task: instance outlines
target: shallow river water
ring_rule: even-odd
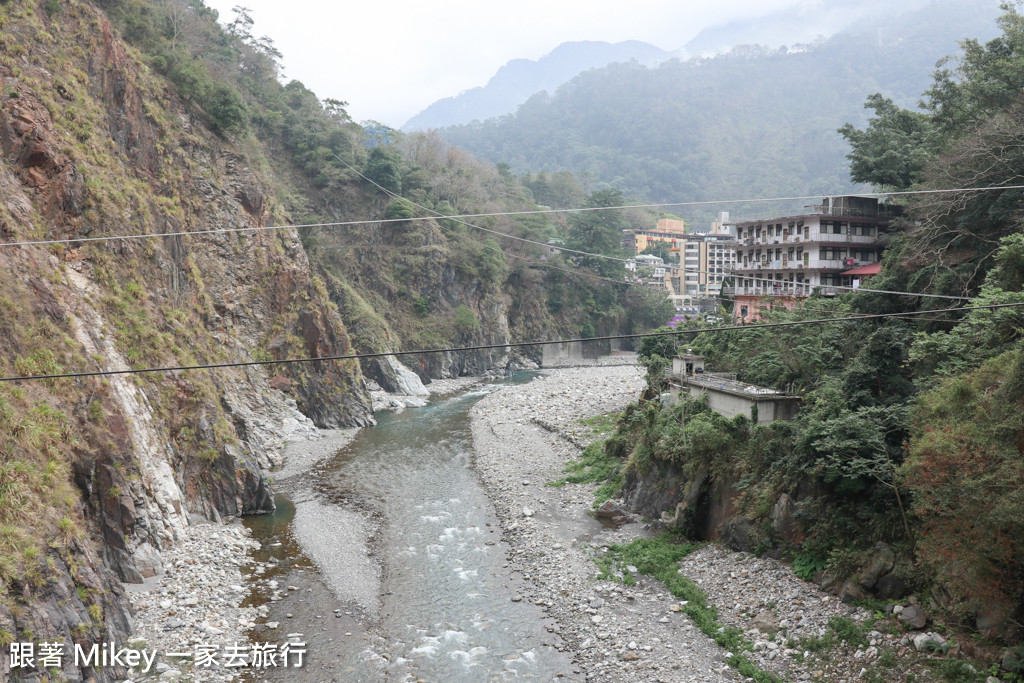
[[[367,649],[356,639],[334,641],[339,671],[361,672],[358,678],[372,681],[376,676],[425,681],[550,680],[571,667],[570,657],[554,648],[557,639],[541,608],[517,597],[519,581],[505,566],[507,551],[491,504],[472,466],[473,455],[468,413],[474,402],[504,385],[497,382],[448,399],[435,399],[428,407],[378,414],[379,425],[362,430],[350,444],[313,472],[287,488],[296,510],[293,521],[279,514],[277,524],[251,525],[262,540],[278,536],[282,522],[303,527],[292,531],[338,598],[361,603],[376,644]],[[355,512],[344,508],[354,499],[380,516],[381,532],[377,537],[348,523]],[[373,584],[371,553],[384,568],[380,583]]]

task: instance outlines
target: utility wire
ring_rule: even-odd
[[[648,208],[654,209],[674,207],[699,206],[815,200],[827,195],[804,196],[675,202],[667,203],[634,204],[603,207],[586,207],[567,209],[543,209],[430,216],[396,219],[367,219],[347,221],[267,226],[257,226],[157,233],[148,233],[55,239],[0,242],[0,247],[29,246],[82,243],[212,234],[253,232],[320,227],[350,227],[359,225],[442,219],[461,219],[491,217],[571,213]],[[841,196],[876,197],[977,192],[1024,189],[1024,185],[1004,185],[999,186],[865,193],[845,193]],[[495,231],[498,234],[512,239],[527,240]],[[590,256],[622,260],[616,257],[610,257],[594,254],[586,254]]]
[[[340,162],[353,173],[372,184],[393,200],[401,200],[431,215],[436,220],[450,219],[467,226],[513,240],[539,246],[546,249],[550,246],[544,243],[517,237],[510,234],[471,223],[455,216],[444,216],[437,212],[411,200],[400,196],[375,180],[363,174],[343,159],[332,152],[331,156]],[[486,249],[495,249],[508,256],[564,272],[582,275],[593,280],[603,281],[616,285],[625,285],[629,287],[640,287],[644,289],[650,289],[641,285],[624,280],[616,280],[584,270],[573,270],[542,261],[536,261],[526,256],[521,256],[497,247],[492,246],[471,238],[464,238]],[[559,247],[558,250],[622,261],[627,260],[610,256],[566,249]]]
[[[871,319],[893,318],[938,313],[1023,307],[1023,302],[879,314],[866,314],[853,317],[828,318],[798,321],[722,326],[674,331],[611,335],[599,337],[520,342],[402,351],[396,351],[311,357],[301,357],[275,360],[230,362],[181,366],[171,366],[114,370],[105,370],[20,376],[0,377],[0,382],[40,380],[49,380],[180,371],[219,369],[223,368],[348,360],[382,357],[514,348],[557,344],[643,338],[685,334],[711,333],[725,331],[788,327],[839,322],[860,322]]]
[[[255,232],[324,227],[352,227],[358,225],[393,223],[407,221],[440,220],[452,220],[471,228],[548,249],[548,244],[497,231],[467,222],[464,218],[511,216],[630,209],[745,203],[759,203],[818,199],[821,195],[734,200],[717,200],[651,204],[639,204],[608,207],[584,207],[576,209],[548,209],[468,214],[444,215],[397,195],[366,176],[332,152],[335,158],[350,170],[394,199],[402,199],[431,215],[397,219],[360,220],[271,226],[258,226],[161,233],[120,235],[6,242],[0,242],[0,247],[29,246],[115,241],[181,236]],[[860,193],[847,196],[874,197],[1024,189],[1024,185],[1006,185],[1002,186],[905,191],[882,193]],[[502,250],[507,255],[557,270],[618,284],[648,288],[625,280],[620,281],[579,270],[571,270],[540,262]],[[970,300],[966,297],[856,288],[865,292],[929,297],[956,300]],[[624,263],[632,259],[593,253],[557,246],[560,251]],[[783,281],[746,277],[747,280],[777,283]],[[854,290],[854,288],[840,285],[827,285],[832,288]]]
[[[449,219],[471,228],[492,234],[534,245],[547,249],[549,244],[505,233],[467,222],[460,217],[454,216],[445,217],[440,213],[416,203],[393,192],[366,176],[346,162],[333,152],[332,156],[361,178],[369,182],[395,200],[402,200],[427,213],[437,220]],[[627,262],[628,259],[606,255],[594,254],[587,252],[558,246],[558,250],[567,252],[621,262]]]

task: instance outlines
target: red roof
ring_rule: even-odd
[[[843,275],[857,275],[864,276],[875,275],[879,273],[881,269],[881,263],[872,263],[842,272]]]

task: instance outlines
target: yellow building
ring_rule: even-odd
[[[661,219],[657,222],[655,230],[639,230],[633,229],[625,230],[623,241],[625,246],[633,248],[635,254],[640,254],[655,242],[669,242],[673,248],[680,248],[687,234],[687,229],[684,220]]]

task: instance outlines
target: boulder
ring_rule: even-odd
[[[915,636],[912,641],[916,650],[920,652],[925,650],[942,651],[947,647],[947,642],[942,636],[936,633],[929,632]]]
[[[901,598],[906,593],[907,587],[905,581],[893,572],[889,572],[879,578],[875,586],[876,598],[883,600],[893,600]]]
[[[728,520],[721,528],[721,542],[734,550],[741,551],[749,551],[753,545],[753,540],[756,535],[756,530],[753,525],[749,520],[739,517],[735,517]]]
[[[772,508],[771,513],[772,528],[777,537],[787,540],[792,540],[796,533],[797,529],[794,517],[795,503],[792,497],[785,493],[782,493]]]
[[[869,561],[860,574],[859,579],[859,583],[862,588],[869,590],[875,587],[881,576],[885,575],[891,572],[895,566],[895,555],[891,548],[885,543],[878,543],[875,547]]]
[[[633,520],[628,511],[621,506],[621,504],[611,500],[606,500],[598,509],[595,516],[600,520],[607,520],[616,526],[620,526],[632,522]]]
[[[759,613],[751,620],[750,625],[763,633],[773,636],[778,629],[778,623],[774,613],[770,610],[764,610]]]
[[[1011,673],[1024,673],[1024,663],[1019,655],[1019,652],[1012,648],[1008,648],[1002,653],[1001,660],[1001,666],[1002,670]]]
[[[844,583],[839,595],[841,601],[847,603],[857,602],[865,600],[871,597],[870,593],[857,581],[853,580],[849,580]]]
[[[923,609],[919,606],[911,605],[904,608],[898,615],[898,619],[906,628],[913,629],[922,629],[927,623],[927,617]]]

